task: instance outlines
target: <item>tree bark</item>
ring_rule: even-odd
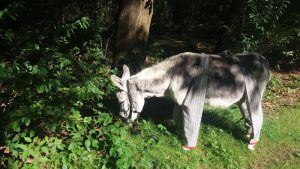
[[[153,13],[153,4],[154,0],[120,0],[118,12],[118,16],[116,25],[115,40],[114,48],[113,53],[113,68],[122,62],[127,63],[132,68],[134,72],[140,70],[144,62],[145,58],[145,47],[148,40],[150,25]]]

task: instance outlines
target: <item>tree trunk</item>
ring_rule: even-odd
[[[154,0],[120,0],[118,15],[116,26],[115,41],[113,53],[113,65],[114,67],[121,63],[121,62],[129,64],[132,69],[135,72],[140,70],[144,62],[145,58],[145,48],[148,38],[149,30],[152,17],[153,13],[153,4]]]

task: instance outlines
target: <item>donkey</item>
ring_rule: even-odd
[[[261,102],[270,74],[268,61],[260,54],[246,52],[229,56],[215,55],[211,54],[186,52],[172,56],[167,59],[132,76],[131,77],[129,69],[125,64],[123,67],[123,74],[121,78],[111,74],[111,81],[120,89],[116,94],[118,100],[120,105],[120,116],[129,121],[135,121],[142,110],[145,102],[145,98],[154,97],[170,97],[176,104],[173,114],[175,122],[182,130],[182,134],[186,143],[182,148],[185,150],[190,150],[196,147],[204,104],[220,107],[227,107],[233,104],[237,104],[245,120],[245,125],[248,126],[248,135],[249,140],[248,149],[254,150],[254,146],[258,143],[263,122],[263,115]]]

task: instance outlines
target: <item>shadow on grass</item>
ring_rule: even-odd
[[[141,113],[140,118],[154,121],[155,123],[159,123],[165,120],[169,120],[172,119],[172,113],[174,105],[174,104],[171,100],[164,98],[151,98],[145,100],[145,104],[142,112]],[[106,109],[106,111],[116,116],[118,116],[118,115],[120,108],[119,104],[116,98],[116,97],[113,96],[108,98],[103,101],[103,104]]]
[[[238,121],[241,116],[239,110],[235,111],[231,111],[227,109],[215,109],[211,110],[204,110],[201,123],[215,127],[221,129],[225,132],[231,134],[235,138],[244,142],[249,141],[245,137],[246,130],[243,126],[243,121]],[[165,98],[151,98],[146,100],[145,105],[141,114],[140,119],[152,120],[156,124],[163,124],[172,134],[176,134],[176,126],[174,126],[174,123],[169,123],[172,119],[172,114],[175,103],[169,99]],[[108,111],[118,117],[119,107],[118,102],[114,96],[104,101],[104,105]]]
[[[149,98],[151,99],[146,99],[146,101],[142,112],[141,115],[142,118],[149,119],[153,120],[155,123],[163,122],[163,121],[172,119],[172,115],[174,104],[174,102],[169,99],[163,98]]]
[[[246,129],[241,125],[243,121],[237,121],[232,118],[233,117],[227,117],[233,113],[240,113],[238,112],[230,112],[227,110],[205,110],[202,117],[202,123],[221,129],[227,133],[231,134],[234,138],[238,140],[243,140],[241,141],[246,142],[248,141],[246,137],[245,138],[246,133]]]

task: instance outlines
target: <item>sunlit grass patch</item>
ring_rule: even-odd
[[[203,115],[197,149],[186,152],[181,149],[182,143],[182,139],[177,136],[174,131],[170,131],[169,127],[161,124],[158,125],[151,121],[143,120],[138,127],[133,127],[134,132],[129,137],[130,146],[134,149],[136,165],[142,168],[295,168],[299,167],[300,161],[300,125],[299,121],[300,117],[300,103],[293,106],[280,108],[278,113],[264,116],[265,122],[263,127],[261,139],[254,152],[247,149],[247,140],[244,136],[245,130],[239,109],[235,106],[228,109],[218,109],[206,108]]]

